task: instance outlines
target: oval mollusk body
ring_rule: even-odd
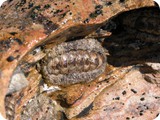
[[[42,72],[44,79],[49,81],[51,83],[58,85],[68,85],[83,82],[89,82],[93,80],[97,77],[103,72],[104,72],[106,65],[106,58],[105,54],[104,49],[100,44],[99,42],[94,39],[82,39],[80,40],[63,43],[51,49],[45,50],[48,52],[46,56],[42,61]]]

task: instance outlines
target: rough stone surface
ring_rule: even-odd
[[[1,86],[0,95],[0,111],[5,117],[4,101],[13,72],[26,55],[38,46],[47,43],[51,43],[55,45],[70,39],[74,40],[79,37],[83,37],[89,34],[94,31],[99,27],[103,25],[112,17],[122,12],[142,7],[153,6],[154,2],[151,0],[122,0],[106,1],[100,0],[102,1],[92,0],[94,1],[86,0],[59,0],[61,1],[53,0],[34,0],[9,0],[4,3],[0,9],[0,79]],[[156,49],[159,48],[159,30],[155,30],[159,22],[156,17],[153,16],[154,19],[147,17],[154,14],[147,14],[152,13],[152,9],[145,15],[147,16],[143,15],[141,22],[137,17],[136,12],[133,21],[135,20],[138,22],[133,22],[133,24],[128,24],[124,19],[128,17],[121,18],[124,20],[119,23],[122,26],[127,26],[123,28],[125,29],[124,33],[122,32],[113,31],[111,36],[105,39],[105,41],[103,44],[109,52],[108,59],[109,64],[113,67],[108,75],[112,77],[112,73],[114,69],[119,69],[114,66],[121,68],[141,64],[143,65],[147,58],[147,62],[159,62],[159,51]],[[36,78],[39,80],[32,84],[30,82],[28,87],[19,92],[14,94],[13,97],[17,99],[15,106],[15,115],[19,116],[24,105],[28,101],[38,92],[40,78],[38,73],[32,71],[34,75],[31,81]],[[93,87],[89,89],[90,91],[89,93],[84,89],[87,93],[85,97],[72,97],[76,100],[72,104],[76,110],[78,105],[82,108],[76,112],[73,116],[66,113],[69,118],[69,116],[73,117],[80,113],[82,110],[91,104],[88,98],[91,97],[93,102],[97,94],[101,93],[105,87],[104,85],[101,89],[97,89],[96,83],[95,81]],[[157,71],[152,72],[152,68],[151,71],[146,72],[152,73],[153,76],[156,74],[157,80],[159,79]],[[106,75],[101,75],[104,77],[98,79],[98,84],[102,80],[107,80]],[[159,16],[158,10],[153,10],[156,14],[153,15]],[[95,93],[88,97],[87,97],[90,92]],[[150,100],[155,103],[153,104],[157,104],[157,101]],[[152,86],[153,90],[159,89]],[[81,98],[84,104],[80,104],[81,103]],[[121,78],[119,74],[118,76],[119,80]],[[131,43],[128,43],[128,38]],[[64,114],[67,111],[63,110]],[[154,110],[155,108],[153,105],[152,107]],[[156,85],[152,82],[153,86]],[[145,22],[147,18],[148,22]],[[155,20],[155,23],[151,22]],[[126,34],[130,34],[127,37]],[[136,39],[137,42],[133,41]],[[120,29],[118,27],[116,30]],[[121,40],[118,38],[123,38]],[[140,39],[140,42],[137,41]],[[122,31],[121,29],[118,31]],[[149,77],[153,79],[153,77]],[[28,80],[31,78],[27,78]],[[62,98],[64,102],[65,100]],[[117,81],[118,79],[114,80]]]

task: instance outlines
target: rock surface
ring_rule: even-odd
[[[35,104],[33,103],[27,104],[32,98],[37,104],[37,100],[42,98],[56,100],[59,108],[52,112],[57,114],[60,118],[77,119],[114,119],[151,119],[155,118],[159,111],[159,103],[160,99],[159,86],[160,77],[159,69],[160,57],[159,48],[160,44],[159,37],[159,10],[156,8],[144,8],[127,12],[121,15],[114,17],[120,13],[137,8],[153,6],[154,2],[151,0],[116,0],[112,1],[82,0],[63,0],[59,1],[45,0],[40,1],[24,0],[13,0],[5,2],[0,9],[0,79],[1,83],[0,98],[0,111],[5,117],[4,101],[12,75],[17,66],[21,65],[22,61],[25,61],[25,54],[28,60],[28,53],[32,52],[36,47],[53,44],[54,45],[59,44],[70,39],[74,40],[79,37],[83,37],[96,30],[97,34],[102,34],[98,32],[107,30],[111,32],[111,35],[102,40],[102,45],[108,51],[107,55],[109,67],[107,67],[105,73],[100,76],[92,82],[87,84],[79,84],[64,88],[59,91],[49,94],[39,92],[40,82],[42,78],[35,68],[31,69],[27,79],[29,81],[29,85],[21,91],[12,94],[10,99],[5,99],[12,105],[6,104],[7,116],[8,118],[17,120],[25,118],[22,114],[23,111],[28,111],[28,114],[32,114],[31,110],[36,109],[30,104]],[[32,116],[33,120],[39,116],[41,112],[45,115],[46,110],[41,110]],[[45,102],[44,106],[40,103],[41,107],[45,109],[49,102]],[[104,26],[99,31],[97,30],[100,26]],[[33,97],[38,94],[43,94],[38,97]],[[42,116],[41,119],[49,119]],[[115,23],[110,25],[108,22]],[[76,92],[78,87],[80,91]],[[118,116],[123,115],[121,118]]]

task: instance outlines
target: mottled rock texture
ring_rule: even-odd
[[[0,97],[0,112],[5,116],[4,104],[6,107],[6,114],[9,119],[28,119],[29,117],[42,119],[51,119],[51,113],[57,119],[91,119],[95,120],[100,119],[120,119],[154,119],[159,112],[160,98],[159,86],[160,82],[159,62],[160,64],[160,55],[159,51],[160,41],[159,37],[160,33],[159,21],[160,13],[158,8],[149,6],[154,6],[154,2],[151,0],[115,0],[111,1],[83,0],[34,0],[9,0],[4,3],[0,9],[0,80],[1,84]],[[60,87],[61,90],[49,93],[40,91],[41,87],[43,84],[43,76],[36,69],[38,64],[34,64],[45,56],[42,50],[52,47],[65,41],[72,41],[85,37],[94,37],[99,40],[102,45],[106,50],[107,61],[108,65],[104,73],[91,82],[82,84],[77,84],[65,87]],[[29,82],[28,86],[20,91],[13,93],[5,98],[11,78],[17,66],[20,66],[26,77]],[[106,31],[111,33],[108,36],[104,35]],[[40,47],[41,55],[36,49]],[[45,103],[42,105],[43,99],[47,99]]]

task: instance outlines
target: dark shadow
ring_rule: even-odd
[[[124,66],[134,65],[138,64],[142,64],[146,62],[152,62],[159,63],[160,61],[160,9],[157,7],[149,7],[145,8],[142,8],[130,11],[120,14],[113,18],[109,20],[109,22],[104,26],[101,29],[113,32],[112,33],[112,35],[106,38],[105,39],[103,45],[108,51],[110,55],[107,58],[108,63],[112,65],[117,67]]]

